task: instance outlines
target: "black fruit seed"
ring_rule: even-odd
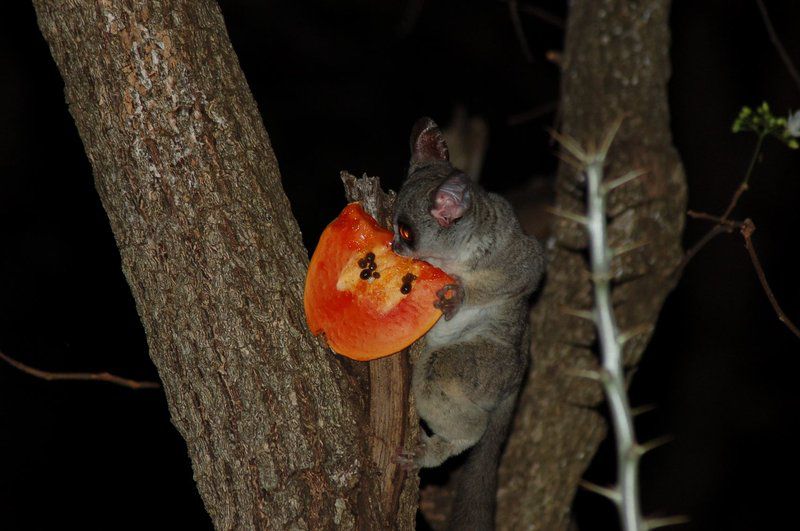
[[[401,280],[405,283],[409,283],[409,284],[417,278],[414,274],[410,273],[407,273]]]

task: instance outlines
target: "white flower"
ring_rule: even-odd
[[[796,138],[800,138],[800,110],[799,110],[794,112],[795,113],[790,112],[787,120],[786,129],[789,135]]]

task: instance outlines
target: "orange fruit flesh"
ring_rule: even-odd
[[[313,334],[324,333],[327,343],[335,352],[357,360],[375,359],[398,352],[426,333],[442,315],[434,306],[439,288],[454,282],[446,273],[425,262],[397,255],[391,248],[392,232],[383,228],[356,203],[351,203],[325,230],[312,257],[306,279],[304,303],[308,325]],[[367,279],[362,278],[362,272],[369,269],[368,253],[373,253],[374,268]],[[410,285],[410,292],[404,293],[403,284]]]

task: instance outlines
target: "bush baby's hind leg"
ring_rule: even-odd
[[[471,383],[476,375],[468,374],[475,367],[465,369],[464,351],[456,346],[449,346],[424,356],[414,370],[412,385],[418,411],[434,434],[429,436],[422,434],[420,446],[415,461],[419,467],[434,467],[439,465],[449,457],[459,454],[477,443],[485,432],[489,417],[489,411],[475,402],[471,396],[475,392]]]

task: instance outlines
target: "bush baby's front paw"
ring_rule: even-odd
[[[460,307],[464,299],[464,290],[460,284],[447,284],[437,292],[438,299],[434,302],[434,306],[442,311],[445,319],[449,321],[456,313]]]

